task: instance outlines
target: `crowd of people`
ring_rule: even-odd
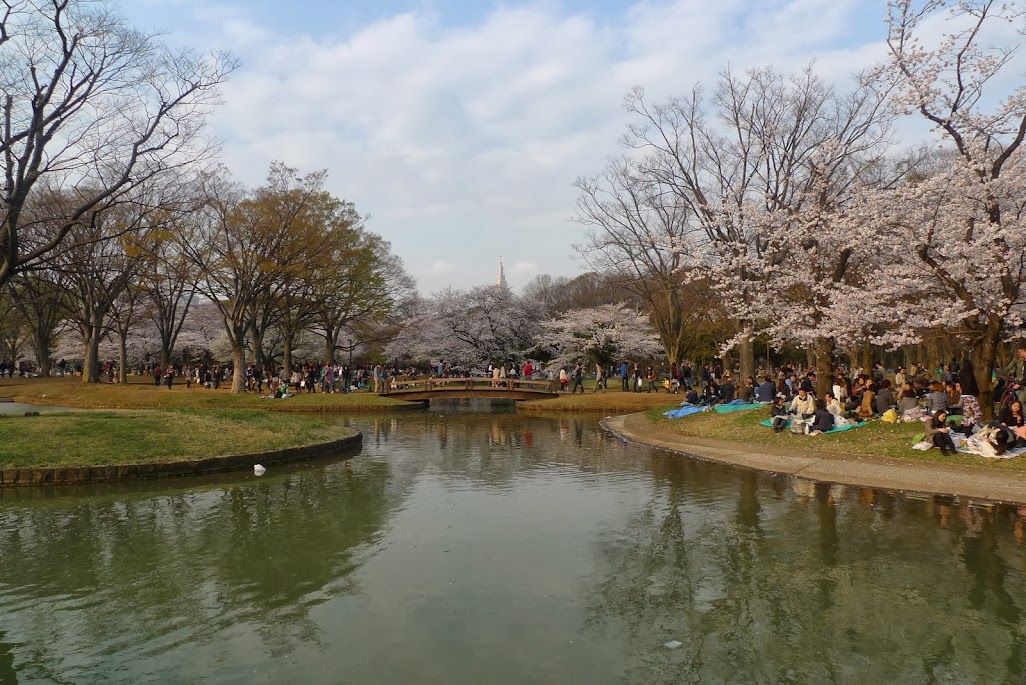
[[[759,403],[769,405],[773,430],[779,432],[789,428],[794,431],[816,434],[877,418],[888,422],[907,421],[925,423],[925,442],[945,453],[955,452],[957,437],[983,439],[998,456],[1008,450],[1026,448],[1026,424],[1023,417],[1023,406],[1026,399],[1026,347],[1020,347],[1007,367],[995,371],[995,397],[998,401],[998,420],[985,423],[971,364],[939,366],[932,373],[919,363],[908,369],[900,367],[891,375],[878,362],[869,370],[838,368],[829,391],[818,397],[816,390],[818,386],[815,369],[797,371],[793,368],[761,369],[758,375],[748,377],[737,383],[731,373],[708,364],[696,375],[702,380],[686,389],[686,402],[696,406],[736,403]]]

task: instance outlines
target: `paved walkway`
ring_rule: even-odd
[[[811,480],[892,490],[948,495],[1013,503],[1026,504],[1026,473],[1001,471],[960,465],[928,464],[878,457],[834,454],[761,445],[750,445],[689,437],[653,425],[642,413],[625,416],[607,418],[601,423],[604,427],[630,441],[690,456],[757,470],[791,475]]]

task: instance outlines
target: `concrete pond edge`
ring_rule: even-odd
[[[1002,471],[947,464],[924,464],[892,458],[773,448],[769,446],[751,445],[688,437],[662,429],[651,423],[644,413],[607,417],[599,423],[604,430],[626,441],[655,448],[688,457],[769,473],[787,475],[813,481],[879,489],[896,492],[946,496],[1013,504],[1026,504],[1026,473]]]
[[[236,470],[250,469],[258,463],[266,467],[318,458],[345,451],[356,450],[362,447],[363,434],[358,431],[351,435],[328,442],[248,454],[228,455],[163,462],[118,464],[114,465],[54,467],[16,467],[0,469],[0,487],[25,486],[66,485],[136,479],[147,479],[199,475]]]

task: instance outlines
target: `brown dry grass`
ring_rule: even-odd
[[[130,376],[128,384],[84,384],[80,378],[17,378],[0,380],[0,397],[12,397],[15,401],[41,405],[99,409],[241,408],[282,411],[376,411],[393,407],[410,406],[410,403],[383,397],[364,391],[348,394],[303,394],[284,400],[266,400],[256,393],[232,394],[224,385],[219,391],[194,385],[190,390],[176,380],[172,390],[154,385],[152,377]]]

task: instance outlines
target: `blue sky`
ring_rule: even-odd
[[[799,69],[813,58],[822,77],[843,84],[854,70],[871,65],[882,56],[884,0],[662,0],[658,1],[556,0],[529,3],[458,0],[250,0],[231,3],[214,0],[123,0],[122,9],[136,27],[170,31],[169,40],[202,48],[229,48],[243,63],[225,89],[225,104],[214,117],[213,127],[224,143],[224,162],[243,183],[260,184],[271,160],[281,160],[302,170],[330,169],[329,189],[371,216],[369,227],[389,239],[424,293],[494,281],[499,253],[503,253],[511,286],[518,289],[536,274],[575,275],[584,268],[570,246],[582,239],[582,227],[574,222],[575,178],[598,173],[608,157],[618,152],[618,139],[628,121],[621,107],[623,94],[640,84],[654,100],[689,91],[696,82],[711,83],[721,69],[771,64],[784,71]]]

